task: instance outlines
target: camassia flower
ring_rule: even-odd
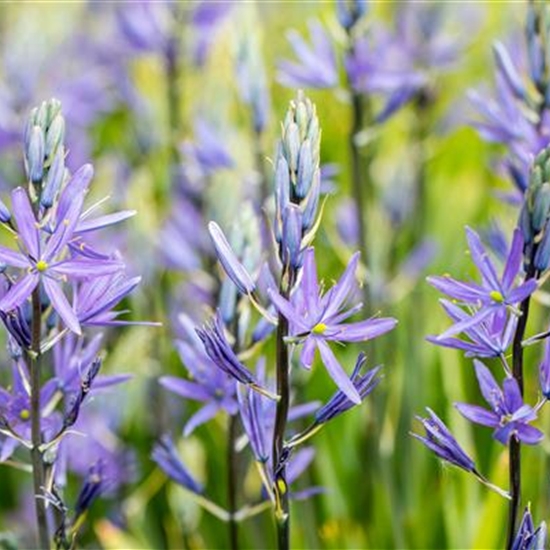
[[[482,278],[482,284],[470,282],[459,281],[449,276],[432,276],[427,279],[430,284],[462,305],[470,306],[479,308],[474,315],[458,322],[437,338],[445,339],[476,325],[496,312],[512,308],[529,296],[537,289],[537,282],[533,279],[515,287],[515,281],[521,266],[523,251],[523,239],[520,229],[515,230],[509,254],[501,278],[497,275],[495,267],[483,245],[479,236],[473,229],[466,228],[467,238],[472,258]]]
[[[70,330],[76,333],[81,334],[79,322],[62,289],[63,282],[70,280],[91,278],[112,273],[121,269],[123,265],[120,261],[107,259],[92,260],[68,255],[68,245],[78,224],[84,201],[84,193],[74,197],[62,220],[58,222],[51,233],[44,231],[36,219],[26,190],[20,187],[12,191],[12,204],[13,214],[17,227],[17,237],[20,251],[16,251],[0,246],[0,259],[4,264],[24,270],[23,274],[0,301],[0,311],[8,312],[20,306],[41,282],[54,308]]]
[[[476,470],[474,462],[460,446],[448,428],[443,422],[431,409],[427,408],[429,416],[425,418],[417,417],[424,427],[426,434],[425,437],[415,433],[410,434],[420,441],[442,459],[468,472],[475,472]]]
[[[357,289],[355,273],[359,259],[358,253],[353,256],[340,280],[328,292],[322,293],[318,281],[313,247],[304,252],[303,278],[297,291],[289,301],[272,290],[267,291],[275,307],[290,323],[292,339],[303,344],[300,360],[304,367],[310,368],[313,362],[315,352],[317,348],[330,375],[341,390],[356,404],[361,403],[361,398],[356,388],[338,361],[326,341],[349,342],[365,341],[379,336],[393,329],[398,321],[392,318],[374,318],[353,323],[343,322],[362,308],[362,303],[347,308],[349,300]]]
[[[537,445],[544,437],[542,432],[529,424],[537,418],[536,411],[531,406],[524,404],[517,381],[510,376],[504,380],[502,390],[498,385],[488,368],[482,362],[475,360],[475,369],[481,393],[491,408],[490,410],[474,405],[459,403],[454,404],[458,411],[466,418],[475,423],[494,428],[493,437],[504,445],[507,445],[511,437],[515,437],[524,444]]]

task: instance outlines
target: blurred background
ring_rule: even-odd
[[[226,457],[223,442],[228,420],[222,413],[184,439],[180,431],[198,406],[163,389],[157,379],[163,375],[186,376],[173,342],[178,336],[177,316],[184,311],[200,324],[211,306],[209,295],[216,274],[205,224],[212,219],[226,227],[242,218],[245,204],[272,189],[272,163],[287,104],[301,86],[316,104],[322,130],[321,163],[326,166],[323,186],[328,198],[316,244],[319,269],[328,285],[339,277],[358,242],[353,220],[350,133],[353,115],[342,62],[347,38],[333,2],[149,2],[4,3],[0,8],[0,181],[3,193],[24,182],[22,136],[29,109],[52,96],[61,99],[67,126],[68,167],[92,162],[96,172],[92,194],[111,197],[112,208],[135,209],[139,213],[111,236],[125,254],[130,274],[144,277],[138,291],[127,303],[133,320],[163,321],[162,327],[126,326],[105,334],[105,372],[132,374],[130,381],[96,395],[85,411],[98,448],[74,441],[74,457],[99,452],[109,456],[116,468],[116,483],[90,511],[80,544],[87,548],[227,548],[226,525],[203,510],[185,490],[168,480],[149,457],[160,434],[171,433],[183,457],[212,500],[224,506]],[[474,430],[452,409],[454,400],[479,400],[470,364],[458,351],[434,347],[424,339],[447,326],[436,292],[424,282],[427,274],[453,273],[458,278],[473,275],[466,252],[465,224],[489,233],[496,220],[510,236],[518,211],[500,198],[514,190],[497,162],[502,146],[484,142],[471,123],[480,119],[468,98],[469,90],[490,90],[494,84],[493,41],[521,44],[527,4],[515,3],[410,2],[372,2],[365,17],[365,28],[374,43],[381,28],[407,41],[405,30],[426,25],[438,36],[433,48],[456,48],[447,60],[411,55],[409,68],[422,76],[422,92],[354,136],[370,182],[368,202],[370,312],[398,318],[397,330],[376,342],[342,348],[339,356],[350,369],[359,349],[365,349],[370,365],[384,364],[384,380],[364,405],[335,420],[315,438],[316,455],[300,484],[324,487],[324,492],[307,500],[293,502],[292,548],[495,548],[503,545],[506,502],[458,470],[445,468],[408,434],[427,405],[437,411],[492,480],[506,486],[506,450],[485,430]],[[7,548],[33,524],[30,475],[0,463],[0,544]],[[321,24],[334,52],[336,72],[326,72],[327,86],[308,81],[305,69],[293,74],[280,62],[295,58],[296,33],[309,43],[312,24]],[[549,516],[548,446],[525,450],[525,489],[540,520]],[[272,518],[268,511],[242,523],[239,534],[242,548],[275,547]],[[329,397],[335,386],[318,363],[311,372],[296,371],[297,390],[305,401]],[[371,110],[379,113],[388,103],[384,88],[364,91]],[[259,493],[259,480],[243,467],[242,498]],[[73,468],[67,490],[77,493],[83,469]],[[0,382],[9,385],[9,368],[0,365]],[[404,72],[400,56],[383,59]],[[537,361],[527,355],[533,385]],[[422,179],[422,202],[415,194],[417,179]],[[419,33],[416,46],[426,45],[427,38]],[[548,430],[550,420],[546,411],[541,421]],[[322,73],[322,59],[311,64]],[[545,313],[538,305],[533,318]]]

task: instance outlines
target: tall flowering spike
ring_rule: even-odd
[[[472,422],[493,428],[493,437],[504,445],[508,444],[511,437],[515,437],[518,441],[530,445],[536,445],[545,437],[541,431],[529,424],[537,418],[536,410],[531,406],[524,404],[516,379],[509,377],[505,379],[501,389],[487,367],[482,362],[475,360],[475,366],[476,374],[480,390],[486,402],[490,406],[490,410],[474,405],[456,402],[455,407],[466,418]]]
[[[320,191],[320,129],[315,107],[311,101],[304,96],[302,92],[298,92],[297,98],[291,102],[283,124],[282,135],[275,162],[275,181],[276,217],[274,225],[275,237],[279,244],[279,256],[284,265],[291,263],[298,267],[301,262],[299,251],[304,247],[303,242],[305,236],[315,223]]]
[[[165,473],[180,485],[185,488],[194,493],[199,494],[203,493],[203,487],[192,476],[182,462],[172,441],[169,436],[163,436],[153,449],[152,458]]]
[[[413,432],[411,435],[420,441],[440,458],[468,472],[475,472],[476,470],[474,462],[460,446],[448,428],[431,409],[425,408],[430,416],[425,418],[417,417],[425,429],[426,434],[424,437]]]

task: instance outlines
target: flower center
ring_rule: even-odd
[[[27,409],[22,409],[19,414],[20,419],[24,421],[28,420],[30,417],[30,411]]]
[[[49,267],[47,262],[43,260],[39,260],[36,264],[36,268],[38,272],[43,272],[47,270],[48,268]]]
[[[494,290],[489,293],[489,295],[492,300],[498,303],[503,303],[504,301],[504,297],[501,292]]]
[[[319,323],[315,325],[312,330],[312,333],[317,334],[322,334],[326,331],[327,327],[327,325],[323,323]]]

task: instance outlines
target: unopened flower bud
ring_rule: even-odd
[[[46,136],[45,153],[47,158],[50,158],[64,142],[65,124],[63,116],[59,112],[52,121],[47,131]]]
[[[43,176],[45,146],[43,130],[40,127],[35,125],[31,130],[29,135],[29,139],[26,145],[26,160],[27,176],[33,183],[37,183],[41,181]]]

